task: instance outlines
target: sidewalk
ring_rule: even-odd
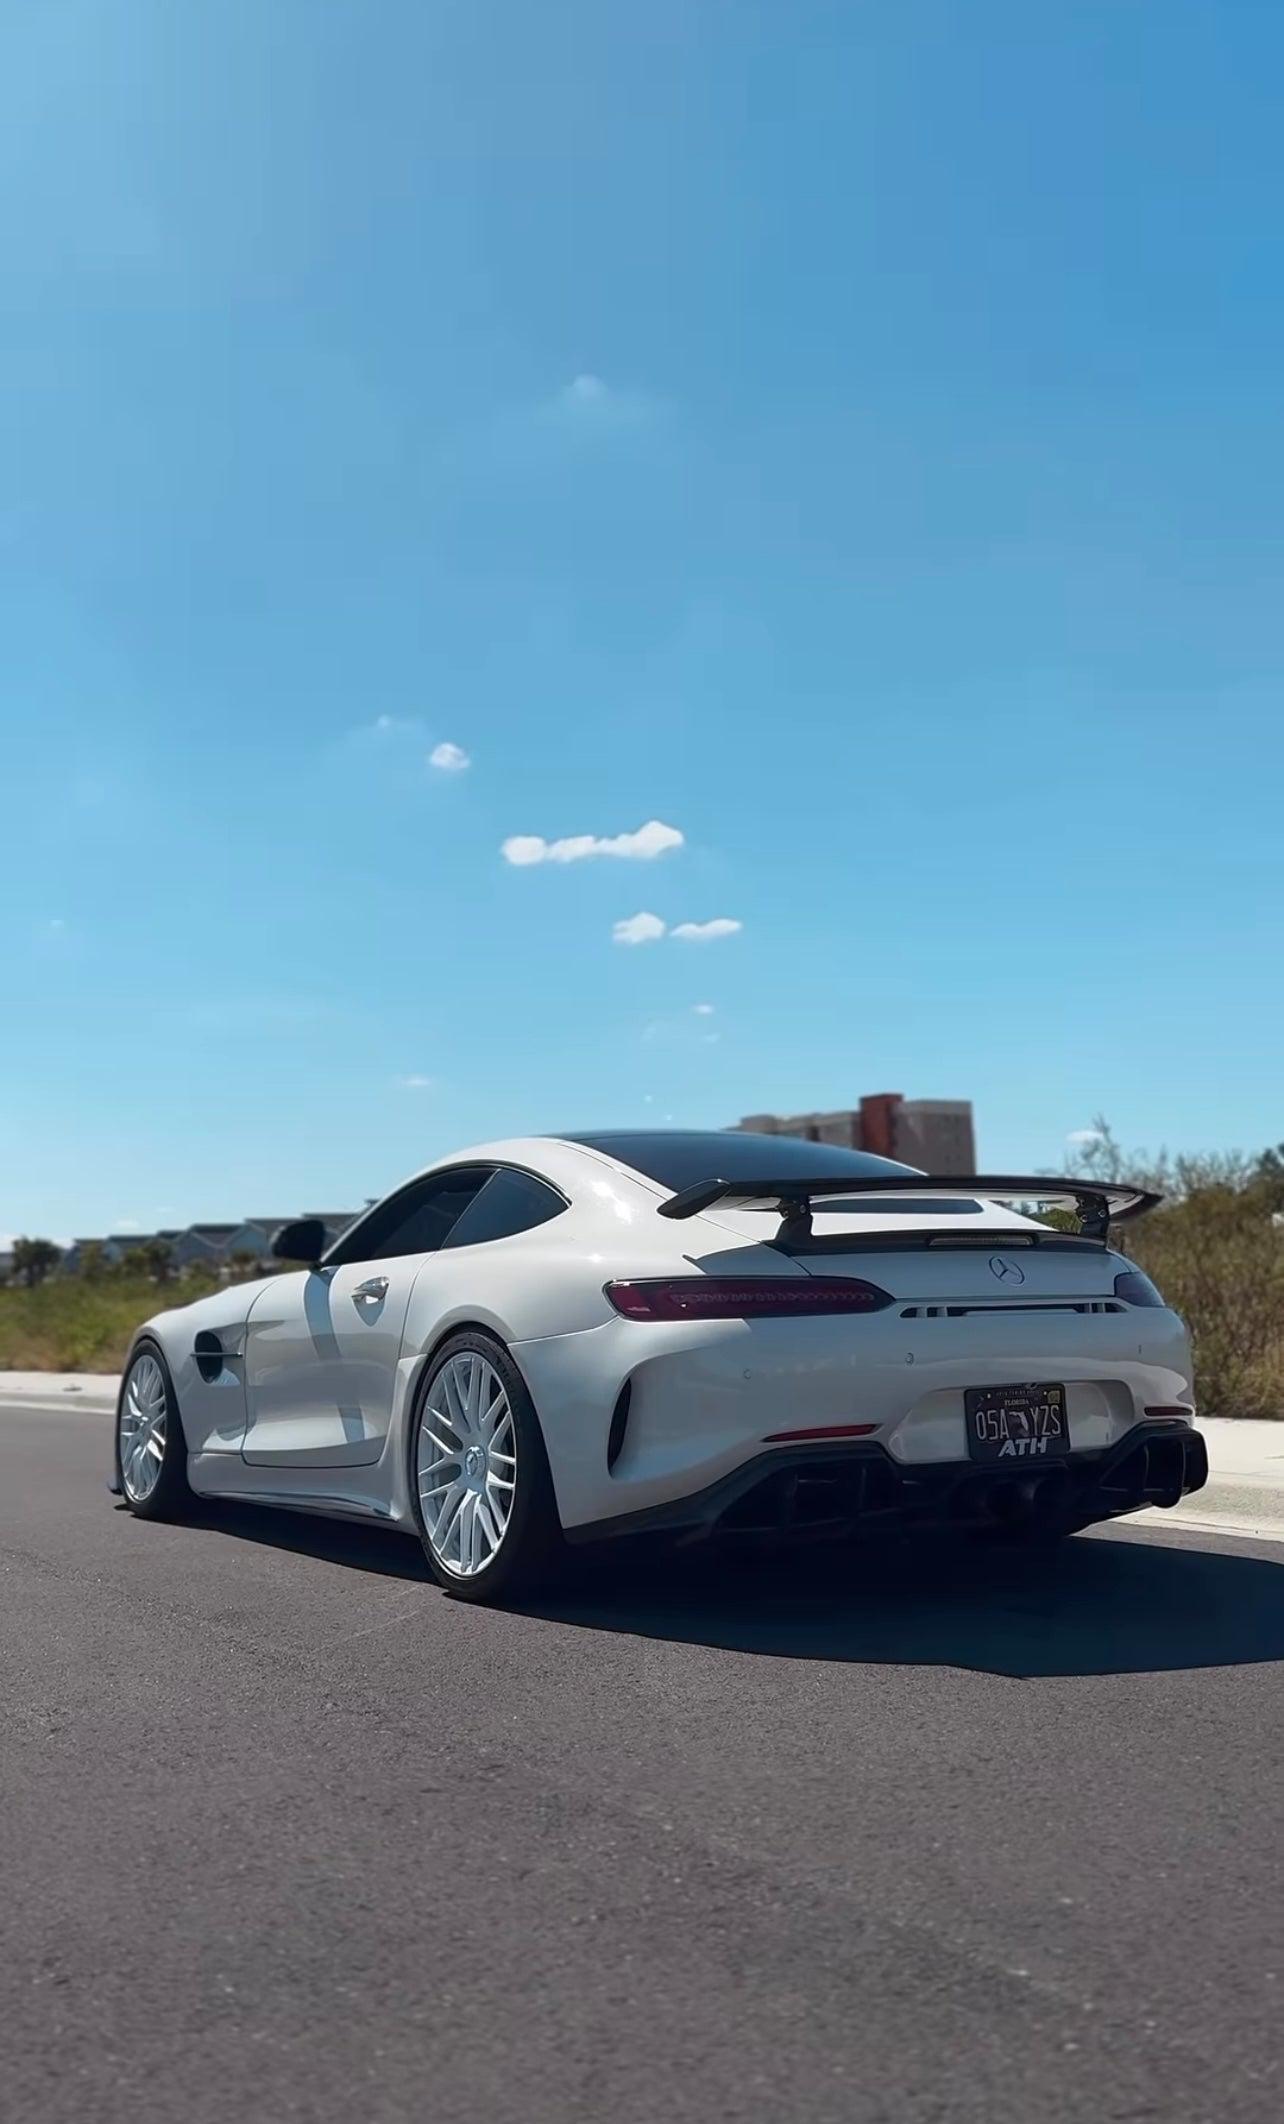
[[[0,1373],[0,1408],[14,1405],[61,1407],[81,1411],[115,1413],[119,1383],[119,1375],[10,1371]]]
[[[1171,1510],[1151,1509],[1131,1516],[1129,1524],[1171,1524],[1177,1521],[1203,1530],[1284,1541],[1284,1422],[1200,1418],[1197,1426],[1207,1440],[1211,1476],[1207,1487]],[[0,1407],[23,1405],[111,1415],[115,1409],[119,1378],[109,1375],[0,1372]]]
[[[1197,1427],[1206,1438],[1210,1463],[1209,1485],[1171,1510],[1153,1509],[1134,1515],[1130,1523],[1145,1524],[1178,1521],[1193,1527],[1284,1541],[1284,1422],[1198,1418]]]

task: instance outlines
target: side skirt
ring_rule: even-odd
[[[297,1481],[283,1480],[283,1470],[272,1468],[270,1484],[262,1479],[269,1471],[249,1464],[228,1453],[188,1455],[188,1477],[193,1492],[199,1497],[228,1502],[243,1502],[384,1526],[391,1531],[415,1535],[414,1525],[377,1496],[359,1494],[353,1489],[322,1489],[315,1479],[321,1470],[299,1470]]]

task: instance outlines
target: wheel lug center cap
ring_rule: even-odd
[[[474,1445],[468,1451],[465,1458],[465,1470],[470,1478],[477,1478],[484,1470],[486,1457],[483,1449]]]

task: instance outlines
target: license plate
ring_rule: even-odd
[[[1064,1384],[1035,1384],[965,1389],[965,1408],[968,1450],[973,1461],[1018,1465],[1027,1462],[1044,1463],[1069,1456],[1070,1444]]]

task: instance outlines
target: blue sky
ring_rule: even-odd
[[[1268,2],[853,0],[829,4],[262,0],[49,0],[8,9],[0,90],[0,716],[6,887],[0,906],[0,1230],[75,1231],[356,1202],[447,1149],[494,1133],[611,1122],[716,1125],[753,1109],[840,1105],[871,1089],[974,1098],[985,1163],[1048,1166],[1099,1109],[1128,1143],[1251,1147],[1284,1137],[1282,990],[1284,155],[1278,119],[1284,15]],[[505,840],[627,837],[654,820],[682,845],[512,864]],[[646,912],[667,934],[617,943],[614,926]]]

